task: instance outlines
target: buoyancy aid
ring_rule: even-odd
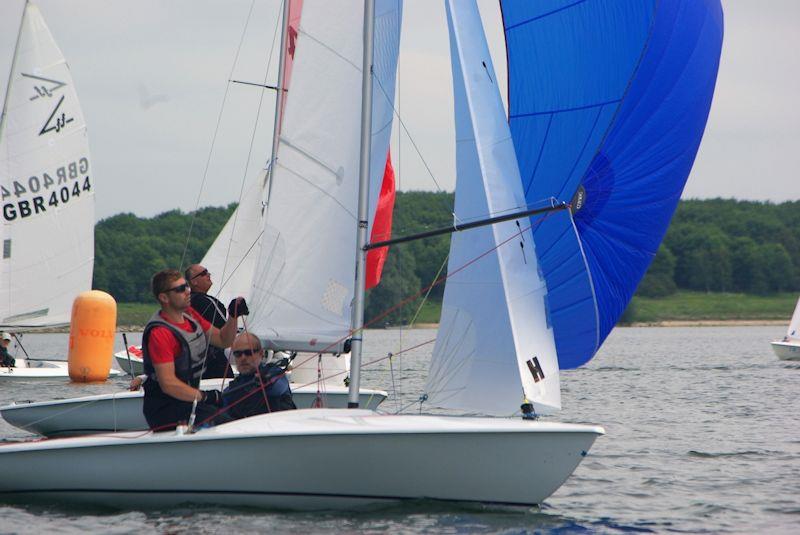
[[[256,374],[240,375],[235,378],[223,392],[224,403],[229,416],[234,419],[242,418],[264,413],[295,409],[289,381],[285,374],[285,370],[273,364],[261,364],[257,373],[261,376],[260,381]],[[266,386],[266,402],[262,393],[255,393],[254,390],[260,390],[262,384]]]
[[[171,331],[179,343],[181,350],[174,360],[175,374],[178,379],[195,388],[199,388],[209,341],[207,334],[203,331],[199,322],[186,313],[182,314],[192,327],[192,332],[187,332],[164,320],[158,311],[150,319],[145,328],[142,339],[144,373],[149,377],[144,386],[146,396],[168,397],[160,388],[149,351],[149,338],[153,328],[158,327],[166,327]]]

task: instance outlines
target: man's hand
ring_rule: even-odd
[[[241,316],[249,315],[249,310],[246,303],[245,299],[242,297],[237,297],[231,301],[228,307],[228,311],[229,317],[237,318]]]
[[[214,405],[218,407],[222,407],[224,403],[222,393],[218,390],[209,390],[207,391],[203,391],[203,399],[202,399],[204,403]]]
[[[130,391],[135,391],[139,390],[144,382],[144,378],[146,378],[146,374],[145,376],[139,375],[141,376],[137,376],[133,377],[130,383],[129,388]]]

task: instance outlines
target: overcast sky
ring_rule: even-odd
[[[211,163],[199,205],[222,205],[237,199],[243,178],[257,173],[269,156],[274,97],[256,88],[226,83],[233,67],[233,79],[263,82],[281,0],[37,0],[45,19],[69,62],[87,122],[95,182],[98,220],[123,211],[149,216],[173,208],[194,209],[209,154]],[[722,63],[707,131],[683,197],[701,198],[716,197],[779,201],[800,199],[800,110],[795,101],[800,92],[800,0],[723,0],[726,27]],[[451,190],[454,183],[454,153],[449,48],[442,0],[406,0],[400,63],[398,105],[402,117],[441,189]],[[396,136],[393,157],[399,170],[400,189],[438,189],[405,136]],[[496,0],[479,0],[500,81],[505,78],[503,43]],[[17,21],[12,0],[1,0],[0,13],[0,73],[8,73]],[[253,10],[235,69],[233,62],[252,4]],[[226,90],[228,94],[213,153],[212,141]],[[273,58],[266,79],[274,84],[277,59]]]

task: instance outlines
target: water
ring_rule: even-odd
[[[800,365],[778,361],[767,342],[784,334],[781,327],[708,327],[700,328],[616,328],[596,358],[583,368],[562,373],[563,409],[558,421],[602,424],[607,431],[567,483],[538,510],[525,513],[490,511],[444,504],[422,502],[357,513],[291,513],[205,508],[114,512],[51,506],[0,506],[0,533],[57,531],[61,533],[97,532],[124,533],[148,530],[173,533],[230,531],[317,532],[550,532],[573,533],[600,532],[800,532],[800,421],[796,397],[800,389]],[[364,385],[398,392],[397,399],[387,399],[383,408],[413,410],[425,377],[432,343],[393,357],[391,371],[386,358],[364,370]],[[112,391],[125,387],[126,379],[101,385],[79,386],[63,384],[24,383],[0,385],[0,405],[16,399],[41,400]],[[365,362],[434,339],[435,330],[380,330],[366,334]],[[64,357],[67,335],[28,335],[22,339],[28,351],[40,357]],[[32,436],[0,421],[0,436],[18,439]]]

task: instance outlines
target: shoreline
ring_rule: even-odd
[[[676,327],[724,327],[747,326],[787,326],[790,319],[779,319],[775,320],[759,319],[703,319],[701,320],[665,320],[649,322],[635,322],[628,324],[620,324],[616,327],[640,328],[645,327],[661,327],[665,328]],[[19,333],[70,333],[69,326],[36,329],[22,329],[12,332]],[[412,326],[390,326],[383,329],[366,329],[369,330],[432,329],[438,329],[439,323],[419,323]],[[116,333],[134,333],[143,331],[144,325],[125,325],[117,327]]]

